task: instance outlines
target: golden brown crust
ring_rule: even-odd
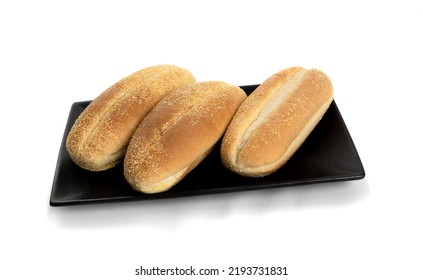
[[[74,162],[82,168],[93,171],[99,171],[109,169],[122,160],[131,137],[141,121],[161,99],[174,90],[185,85],[196,82],[194,76],[187,70],[171,65],[159,65],[142,69],[122,79],[113,85],[92,101],[77,119],[68,136],[66,144],[69,153]]]
[[[221,154],[223,164],[229,169],[244,176],[262,176],[270,174],[280,168],[293,154],[299,147],[317,124],[331,103],[333,96],[333,89],[329,78],[322,72],[315,69],[309,70],[299,67],[293,67],[278,72],[262,83],[246,100],[239,108],[228,128],[222,141]]]
[[[127,180],[134,189],[141,192],[150,193],[162,192],[169,189],[178,182],[206,156],[224,133],[233,115],[238,107],[246,97],[245,92],[237,86],[233,86],[223,82],[201,82],[176,90],[161,101],[142,122],[131,139],[124,162],[124,173]]]

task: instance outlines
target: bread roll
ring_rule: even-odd
[[[99,171],[109,169],[122,160],[131,137],[141,121],[161,99],[174,90],[185,85],[196,82],[194,76],[187,70],[171,65],[160,65],[146,68],[136,72],[124,78],[113,85],[91,102],[78,118],[71,129],[66,142],[67,149],[72,160],[82,168],[92,171]]]
[[[223,164],[229,169],[244,176],[259,177],[267,175],[275,171],[285,164],[302,144],[317,124],[327,110],[333,99],[333,89],[330,79],[322,72],[315,69],[308,70],[301,67],[292,67],[274,74],[261,84],[245,101],[239,108],[231,122],[222,140],[221,157]]]
[[[206,157],[224,133],[233,115],[238,107],[246,97],[245,92],[239,87],[216,81],[217,82],[203,82],[186,86],[173,92],[160,102],[141,123],[131,139],[124,161],[124,173],[125,177],[134,190],[146,193],[156,193],[165,191],[169,189],[181,180]]]

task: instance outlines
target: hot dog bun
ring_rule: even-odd
[[[124,161],[124,174],[126,179],[135,190],[145,193],[156,193],[165,191],[169,189],[181,180],[206,157],[224,133],[232,117],[236,110],[246,97],[245,92],[239,87],[216,81],[217,82],[203,82],[192,84],[174,91],[160,102],[141,123],[131,139]]]
[[[187,70],[171,65],[159,65],[146,68],[127,76],[110,87],[90,103],[78,118],[71,129],[67,139],[66,146],[70,156],[75,163],[85,169],[92,171],[99,171],[109,169],[122,160],[131,137],[141,121],[161,99],[174,90],[185,85],[196,82],[194,76]]]
[[[229,169],[239,174],[246,176],[258,177],[267,175],[275,171],[287,162],[308,136],[327,110],[333,99],[333,88],[330,80],[323,72],[315,69],[308,70],[301,67],[293,67],[281,71],[271,76],[258,87],[245,101],[239,108],[232,120],[222,140],[221,157],[223,164]]]

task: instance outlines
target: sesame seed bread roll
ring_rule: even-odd
[[[221,153],[221,158],[225,167],[243,176],[258,177],[267,175],[277,170],[286,163],[302,144],[320,120],[333,100],[333,89],[330,79],[322,72],[315,69],[308,70],[301,67],[293,67],[281,71],[271,76],[258,87],[245,101],[234,116],[222,140]]]
[[[113,167],[122,160],[131,137],[141,121],[159,101],[175,89],[195,82],[194,76],[187,70],[171,65],[159,65],[142,69],[122,79],[110,87],[92,101],[76,120],[67,137],[66,146],[71,158],[78,166],[91,171],[102,171]]]
[[[239,106],[246,99],[246,93],[240,88],[223,82],[214,81],[192,84],[174,91],[160,102],[141,123],[131,139],[124,161],[124,176],[134,190],[145,193],[159,193],[169,189],[180,181],[206,157],[224,133],[233,115]]]

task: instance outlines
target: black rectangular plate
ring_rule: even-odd
[[[209,156],[180,182],[168,191],[157,194],[143,194],[134,191],[126,181],[123,175],[123,165],[121,164],[107,171],[99,172],[92,172],[84,170],[75,165],[70,158],[65,146],[66,138],[75,120],[91,101],[75,102],[71,108],[60,149],[50,199],[50,206],[61,206],[85,204],[158,199],[241,191],[319,183],[362,179],[365,175],[364,169],[351,137],[334,100],[325,115],[301,147],[287,163],[275,173],[262,178],[250,178],[240,176],[224,168],[220,160],[219,143]],[[240,86],[249,95],[258,85]]]

